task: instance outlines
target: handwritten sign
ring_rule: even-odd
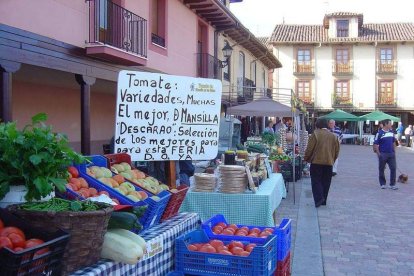
[[[196,78],[131,71],[120,71],[118,78],[115,137],[115,152],[119,153],[123,152],[130,154],[133,161],[187,160],[207,160],[216,158],[218,149],[219,128],[222,84],[219,80]]]
[[[158,254],[163,252],[164,250],[164,242],[162,238],[160,237],[152,239],[150,241],[146,242],[146,248],[144,251],[144,255],[142,259],[142,260],[146,260],[151,258]]]

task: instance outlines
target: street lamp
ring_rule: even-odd
[[[229,58],[231,57],[233,49],[228,43],[226,40],[225,45],[222,50],[225,61],[222,61],[221,63],[221,67],[223,68],[227,66],[228,66],[229,62]]]

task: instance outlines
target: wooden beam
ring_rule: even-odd
[[[213,6],[213,4],[190,4],[189,7],[191,9],[196,9],[209,8]]]
[[[183,2],[185,5],[189,4],[200,3],[200,0],[183,0]]]
[[[176,188],[176,177],[177,179],[176,170],[176,165],[175,161],[170,161],[166,162],[166,171],[165,169],[166,175],[166,185],[170,187],[171,188]]]
[[[215,9],[199,9],[198,11],[197,9],[197,14],[210,14],[218,11]]]
[[[19,70],[22,64],[6,60],[0,60],[0,117],[0,121],[7,122],[12,121],[12,74]]]
[[[81,153],[84,155],[89,155],[91,154],[90,150],[91,148],[90,129],[90,87],[95,83],[96,79],[91,77],[77,74],[76,73],[75,78],[81,88],[81,146]]]

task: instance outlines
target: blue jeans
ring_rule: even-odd
[[[396,181],[396,162],[395,153],[380,153],[379,157],[379,181],[381,186],[386,184],[385,173],[384,175],[385,165],[388,164],[390,171],[390,186],[394,186]]]

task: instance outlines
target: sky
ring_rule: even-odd
[[[342,11],[361,13],[364,15],[364,23],[379,23],[414,22],[414,0],[282,0],[243,0],[243,2],[230,4],[230,9],[242,23],[246,27],[257,36],[270,36],[276,24],[282,24],[283,22],[287,24],[322,24],[323,18],[326,13]]]

